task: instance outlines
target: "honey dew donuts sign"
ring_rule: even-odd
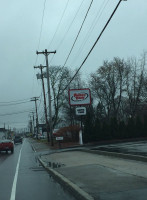
[[[76,106],[87,105],[91,104],[91,96],[90,89],[86,88],[84,89],[69,89],[69,104],[72,106]]]

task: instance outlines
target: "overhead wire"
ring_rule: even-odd
[[[60,42],[57,47],[58,50],[59,48],[63,42],[67,35],[70,29],[73,24],[74,20],[76,19],[77,15],[79,12],[82,5],[84,1],[85,0],[83,0],[80,5],[77,11],[74,16],[74,17],[71,22],[67,30],[64,34],[63,38]]]
[[[40,30],[39,39],[37,47],[37,49],[39,49],[41,40],[42,33],[43,27],[44,17],[46,4],[46,0],[44,0],[43,8],[42,15],[41,26]],[[36,65],[38,57],[38,55],[36,55],[36,58],[34,66]]]
[[[39,49],[41,40],[42,33],[43,27],[44,17],[46,5],[46,0],[44,0],[43,8],[42,15],[41,23],[39,37],[37,47],[37,49]],[[32,93],[33,93],[34,86],[34,82],[35,72],[33,76],[33,80]],[[36,64],[38,59],[38,55],[37,53],[36,58],[34,63],[34,67]]]
[[[23,124],[29,122],[27,121],[23,121],[19,122],[5,122],[5,123],[10,125],[11,124]]]
[[[48,49],[50,47],[56,35],[61,23],[65,13],[68,6],[69,0],[67,0],[67,2],[65,6],[64,10],[61,17],[56,29],[56,30],[51,41],[48,46]]]
[[[75,45],[81,31],[85,22],[91,7],[93,2],[93,0],[91,0],[90,4],[87,11],[83,21],[81,25],[77,35],[72,46],[68,55],[63,66],[63,68],[66,64],[69,58],[69,56],[70,56]]]
[[[39,36],[38,48],[39,50],[41,38],[42,34],[43,24],[44,20],[44,16],[46,4],[46,0],[44,0],[43,13],[42,15],[41,28]]]
[[[7,101],[3,102],[5,101],[1,102],[0,103],[1,104],[5,104],[18,103],[16,102],[20,103],[19,102],[29,101],[31,99],[29,98],[26,99],[18,100]]]
[[[101,32],[98,36],[96,40],[90,50],[85,58],[76,72],[69,82],[63,90],[62,92],[65,91],[70,84],[76,76],[86,61],[90,55],[97,43],[101,37],[106,28],[114,15],[120,4],[122,0],[119,0],[119,1],[116,6],[111,15],[107,21]]]
[[[20,102],[16,103],[12,103],[8,104],[9,103],[5,104],[0,104],[0,107],[5,106],[9,106],[22,104],[32,102],[30,100],[28,101]]]
[[[103,12],[107,5],[110,0],[104,0],[100,7],[100,8],[97,13],[97,14],[90,27],[86,35],[84,40],[83,41],[83,42],[80,47],[75,56],[73,59],[72,64],[71,64],[72,66],[75,61],[75,57],[77,61],[78,56],[79,58],[80,56],[80,55],[82,51],[82,50],[88,41],[89,38],[92,33],[92,32],[99,20]],[[105,6],[104,4],[105,2]]]
[[[92,47],[85,58],[76,72],[69,82],[66,86],[61,92],[64,92],[76,76],[86,61],[93,50],[97,43],[101,37],[106,28],[111,20],[116,11],[120,4],[122,0],[119,0],[119,1],[112,13],[106,23],[102,30],[98,36]]]
[[[70,56],[75,45],[79,36],[85,22],[89,12],[93,2],[93,0],[91,0],[90,4],[85,15],[79,30],[77,35],[71,48],[69,53],[63,66],[61,67],[64,68],[69,58],[69,56]],[[70,26],[67,31],[69,31],[70,28],[77,14],[78,13],[83,2],[83,0],[79,7],[78,12],[77,10],[76,14],[73,19],[71,24],[70,25]],[[54,57],[53,55],[52,60]],[[52,61],[51,59],[50,63]]]
[[[83,0],[80,5],[75,15],[74,16],[74,17],[68,28],[63,37],[63,38],[58,45],[56,49],[58,51],[61,45],[65,39],[67,37],[65,37],[68,33],[77,15],[84,1],[85,0]],[[55,54],[53,54],[51,60],[50,58],[49,65],[50,65],[53,60],[55,56]]]
[[[0,117],[10,115],[20,114],[28,112],[32,112],[34,110],[27,110],[29,111],[26,110],[24,111],[23,111],[11,113],[0,114]]]
[[[56,35],[61,23],[65,13],[68,6],[69,0],[68,0],[66,4],[63,12],[59,22],[57,26],[56,30],[48,46],[48,49],[50,47]],[[45,62],[45,58],[43,62],[44,64]],[[53,54],[52,58],[52,60],[54,56]],[[49,65],[50,63],[52,61],[49,61]],[[37,56],[38,56],[38,55],[37,54]]]

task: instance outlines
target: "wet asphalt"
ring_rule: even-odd
[[[78,151],[77,147],[74,151],[60,151],[53,154],[45,154],[41,156],[45,167],[47,163],[52,163],[51,168],[48,164],[47,167],[51,174],[52,172],[53,163],[59,163],[63,166],[59,168],[54,168],[54,171],[62,175],[73,183],[81,189],[91,195],[94,199],[107,200],[131,200],[129,199],[138,200],[147,200],[147,163],[142,161],[119,158],[119,156],[107,156],[99,154],[100,150],[117,153],[115,152],[126,154],[145,155],[147,151],[147,141],[139,141],[137,142],[127,142],[115,144],[103,145],[87,147],[83,148],[84,151]],[[98,152],[95,155],[94,151]]]
[[[57,183],[47,172],[39,163],[37,158],[38,154],[34,152],[30,144],[26,139],[23,145],[23,148],[21,144],[19,144],[15,145],[15,150],[14,154],[8,153],[7,155],[5,152],[0,154],[0,199],[3,200],[9,200],[13,197],[11,195],[14,178],[17,164],[20,150],[22,149],[19,168],[18,173],[16,189],[15,197],[14,200],[50,200],[74,200],[75,198],[69,193],[62,188],[62,186]]]

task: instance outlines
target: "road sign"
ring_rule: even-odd
[[[88,105],[91,104],[91,96],[90,89],[86,88],[84,89],[69,89],[69,104],[72,106],[84,105]]]
[[[80,107],[76,108],[76,115],[86,115],[86,108],[84,107]]]
[[[57,142],[58,141],[63,140],[63,137],[56,137]]]

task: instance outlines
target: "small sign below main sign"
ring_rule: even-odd
[[[63,137],[56,137],[57,142],[58,141],[63,140]]]
[[[84,107],[80,107],[76,108],[76,115],[86,115],[86,108]]]

